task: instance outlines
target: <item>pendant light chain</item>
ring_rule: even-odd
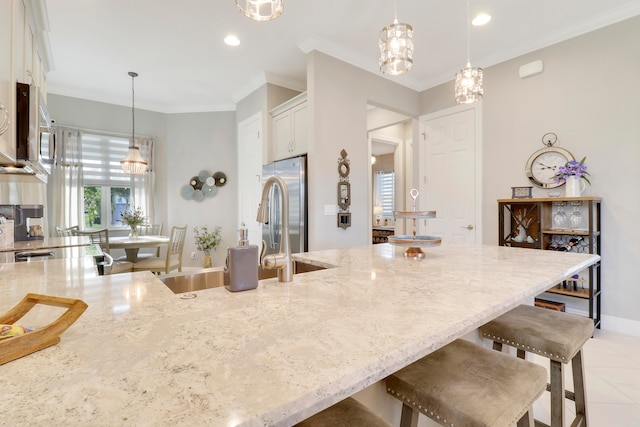
[[[469,0],[467,0],[466,8],[466,12],[467,18],[466,17],[467,41],[467,67],[471,66],[470,65],[470,21],[469,4]]]
[[[135,87],[134,83],[135,79],[138,75],[137,73],[133,72],[129,72],[129,74],[132,78],[132,142],[131,146],[135,147]]]

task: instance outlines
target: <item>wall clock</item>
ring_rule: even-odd
[[[542,188],[554,188],[562,185],[565,183],[557,183],[553,177],[558,171],[559,167],[564,166],[569,160],[575,160],[572,154],[567,150],[560,148],[554,146],[557,141],[557,136],[553,133],[548,133],[543,136],[542,141],[546,147],[533,153],[528,160],[526,165],[525,172],[530,181],[535,185]]]

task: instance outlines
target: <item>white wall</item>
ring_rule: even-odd
[[[640,156],[638,106],[640,87],[634,80],[640,65],[637,42],[640,38],[640,16],[485,69],[485,94],[483,102],[483,195],[483,243],[497,244],[497,198],[510,198],[510,186],[530,185],[524,173],[525,162],[533,152],[543,147],[541,137],[548,132],[557,133],[559,146],[569,150],[578,160],[585,156],[591,175],[592,186],[588,187],[584,194],[602,197],[602,287],[603,328],[611,329],[626,322],[621,319],[640,321],[640,290],[637,277],[637,263],[640,258],[640,228],[637,224],[640,208],[637,186],[640,182]],[[422,115],[453,105],[453,82],[422,93]],[[523,79],[518,78],[518,67],[535,60],[543,60],[544,70],[543,74]],[[546,194],[545,190],[536,190],[533,196]],[[577,299],[567,299],[568,304],[577,304]]]
[[[370,160],[367,136],[367,104],[373,104],[414,117],[418,114],[419,98],[417,93],[380,76],[362,70],[314,50],[308,56],[307,78],[309,107],[309,151],[308,155],[309,209],[309,250],[348,247],[367,244],[370,232],[368,179],[369,181]],[[338,161],[342,149],[346,150],[351,161],[350,181],[351,185],[351,228],[344,230],[337,226],[336,215],[324,215],[324,205],[337,205]]]

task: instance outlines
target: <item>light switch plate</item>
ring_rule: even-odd
[[[337,206],[335,205],[324,205],[324,215],[327,216],[335,216],[337,213]]]

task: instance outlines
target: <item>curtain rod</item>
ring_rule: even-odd
[[[63,125],[54,125],[56,127],[74,130],[79,130],[83,132],[89,133],[100,134],[109,136],[113,136],[125,138],[130,138],[132,134],[127,134],[109,131],[91,129],[79,127]],[[156,138],[152,136],[141,135],[137,135],[135,139],[151,139],[155,140]]]

